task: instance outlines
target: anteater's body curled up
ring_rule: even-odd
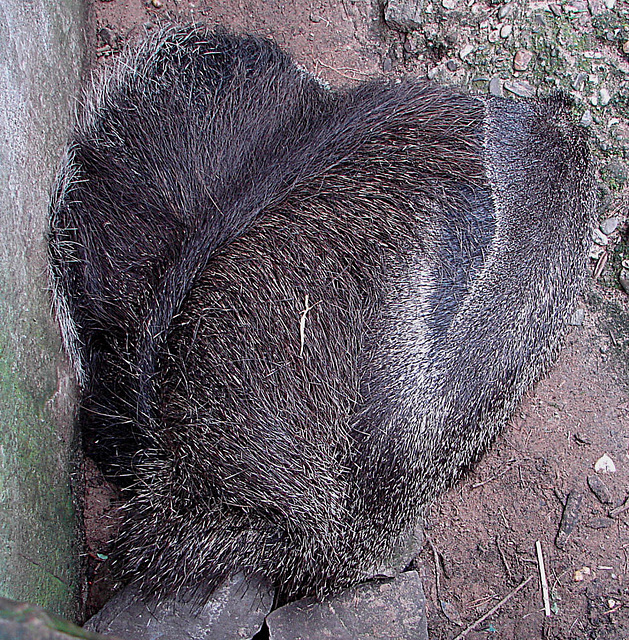
[[[371,81],[343,90],[326,89],[269,41],[188,27],[165,30],[125,56],[91,94],[72,138],[51,209],[50,256],[57,314],[82,387],[80,418],[90,452],[127,488],[120,548],[127,575],[140,579],[147,589],[169,590],[192,584],[214,585],[233,571],[255,572],[271,578],[286,599],[309,593],[321,594],[376,574],[405,548],[427,503],[459,478],[480,456],[512,413],[522,395],[552,362],[583,277],[592,205],[592,174],[583,137],[569,122],[561,99],[527,102],[472,98],[417,81]]]

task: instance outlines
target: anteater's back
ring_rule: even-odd
[[[584,142],[568,122],[562,102],[482,101],[419,82],[371,82],[341,91],[326,90],[268,41],[187,28],[164,31],[127,56],[93,94],[73,137],[52,210],[50,249],[56,304],[65,339],[83,388],[80,418],[89,451],[125,488],[127,500],[121,545],[126,571],[152,589],[169,590],[185,584],[214,584],[235,570],[259,571],[275,581],[285,597],[329,590],[370,577],[402,552],[428,501],[453,483],[481,454],[512,413],[523,393],[551,363],[583,276],[591,210],[591,172]]]

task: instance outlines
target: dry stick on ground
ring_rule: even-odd
[[[621,506],[618,507],[614,509],[609,512],[609,516],[613,518],[614,517],[625,511],[629,510],[629,497],[628,497]]]
[[[501,477],[507,473],[512,467],[521,462],[521,460],[512,460],[511,462],[507,463],[506,467],[500,472],[494,475],[483,481],[476,483],[471,486],[472,489],[475,489],[485,485]]]
[[[606,251],[599,256],[599,257],[593,273],[593,279],[595,280],[599,278],[608,260],[608,254]]]
[[[538,539],[536,542],[536,548],[539,572],[543,598],[545,613],[547,617],[551,617],[551,612],[549,595],[549,591],[544,562],[541,543]]]
[[[459,634],[452,640],[460,640],[465,637],[474,629],[485,620],[492,615],[509,600],[514,596],[532,580],[534,576],[531,575],[506,596],[490,610]]]
[[[496,536],[495,542],[504,566],[507,572],[509,580],[512,581],[514,577],[503,550],[500,544],[499,536]]]

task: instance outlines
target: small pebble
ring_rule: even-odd
[[[599,90],[600,102],[601,106],[607,106],[611,100],[611,96],[608,90],[604,87]]]
[[[500,32],[500,36],[503,38],[507,38],[511,35],[513,28],[511,24],[505,24],[501,27]]]
[[[583,308],[579,308],[575,310],[575,311],[569,319],[568,324],[572,326],[582,326],[584,321],[585,314],[585,310]]]
[[[591,475],[587,477],[587,482],[589,487],[599,501],[603,504],[613,504],[613,497],[607,485],[596,475]]]
[[[589,75],[583,72],[579,72],[575,78],[572,84],[573,89],[580,92],[583,88]]]
[[[580,125],[584,127],[588,127],[592,124],[593,120],[591,111],[588,108],[583,114],[582,119],[581,117]]]
[[[532,59],[533,54],[527,50],[521,49],[515,55],[514,59],[513,66],[516,71],[525,71],[528,67]]]
[[[500,8],[498,12],[498,18],[501,20],[508,16],[511,12],[513,7],[511,4],[505,4],[500,7]]]
[[[594,470],[598,473],[612,473],[616,472],[616,467],[612,459],[606,454],[605,454],[596,461],[594,466]]]
[[[162,8],[163,4],[161,1],[162,0],[151,0],[151,4],[156,8],[158,9]]]
[[[531,85],[525,82],[513,81],[509,81],[504,83],[504,88],[508,91],[518,96],[527,98],[534,97],[536,93],[536,89]]]
[[[114,44],[114,36],[112,32],[107,28],[103,27],[98,31],[98,35],[102,42],[106,45],[113,48]]]
[[[625,54],[629,55],[629,40],[623,43],[623,45],[622,49]]]
[[[606,234],[602,233],[599,229],[593,227],[592,232],[593,241],[597,244],[603,246],[607,246],[609,243],[609,239]]]
[[[389,73],[392,69],[392,61],[389,57],[385,58],[382,64],[383,70],[383,71]]]
[[[610,10],[614,9],[616,2],[616,0],[603,0],[606,7]]]
[[[575,571],[574,576],[574,580],[578,582],[585,580],[585,576],[589,576],[591,573],[590,567],[585,566],[580,569]]]
[[[600,230],[607,236],[611,235],[618,227],[620,220],[618,217],[610,217],[603,221],[600,225]]]
[[[459,62],[453,59],[447,61],[446,66],[449,71],[453,72],[457,71],[460,67],[460,66]]]
[[[590,249],[589,256],[592,259],[597,260],[605,251],[604,247],[601,246],[596,244],[592,244]]]
[[[619,282],[624,291],[629,295],[629,270],[622,270],[619,276]]]
[[[445,9],[449,9],[450,10],[455,8],[457,3],[456,0],[442,0],[442,5]]]
[[[495,76],[490,80],[489,85],[489,91],[490,95],[497,97],[504,97],[503,86],[502,81],[499,77]]]
[[[463,47],[459,53],[459,57],[463,60],[469,56],[469,54],[473,52],[474,51],[474,47],[472,44],[468,44]]]

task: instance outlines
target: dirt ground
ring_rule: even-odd
[[[615,214],[621,222],[592,260],[592,271],[599,270],[581,306],[584,311],[582,321],[577,319],[554,371],[528,395],[515,420],[468,478],[431,508],[426,521],[427,542],[417,562],[427,596],[430,638],[452,639],[490,612],[466,637],[525,640],[542,638],[565,639],[620,640],[629,638],[629,507],[629,448],[629,296],[617,285],[622,260],[628,257],[626,164],[620,151],[603,140],[601,167],[614,166],[612,183],[602,184],[601,220]],[[430,37],[430,25],[423,27],[425,51],[418,50],[419,38],[390,28],[384,18],[384,8],[376,2],[357,0],[298,0],[294,2],[238,0],[215,2],[178,0],[92,0],[90,35],[93,67],[104,64],[126,44],[165,21],[203,21],[241,31],[269,35],[290,51],[298,62],[334,86],[381,74],[426,73],[440,82],[449,69],[456,75],[465,64],[450,51],[448,39],[440,49]],[[90,464],[86,492],[87,532],[90,555],[91,610],[104,600],[112,586],[107,569],[113,526],[112,505],[115,499]],[[507,10],[494,2],[462,3],[471,14],[489,15],[489,42],[493,23]],[[619,46],[608,37],[600,42],[601,51],[622,71],[629,68]],[[545,3],[518,2],[516,6],[533,5],[560,16],[585,3]],[[550,615],[545,614],[536,544],[539,540],[547,578]],[[593,25],[597,16],[610,17],[605,11],[616,6],[614,1],[590,2],[585,5]],[[594,109],[595,139],[600,142],[607,115]],[[616,471],[595,473],[595,465],[605,454],[613,461]],[[564,511],[572,513],[572,532],[558,536]],[[595,497],[593,476],[602,482],[609,494]],[[628,123],[620,117],[609,126],[627,130]],[[488,77],[481,88],[475,78],[475,92],[487,92]],[[443,0],[443,8],[457,3]],[[529,576],[527,585],[513,593]],[[625,33],[611,30],[614,38]],[[491,612],[507,596],[508,600]]]

